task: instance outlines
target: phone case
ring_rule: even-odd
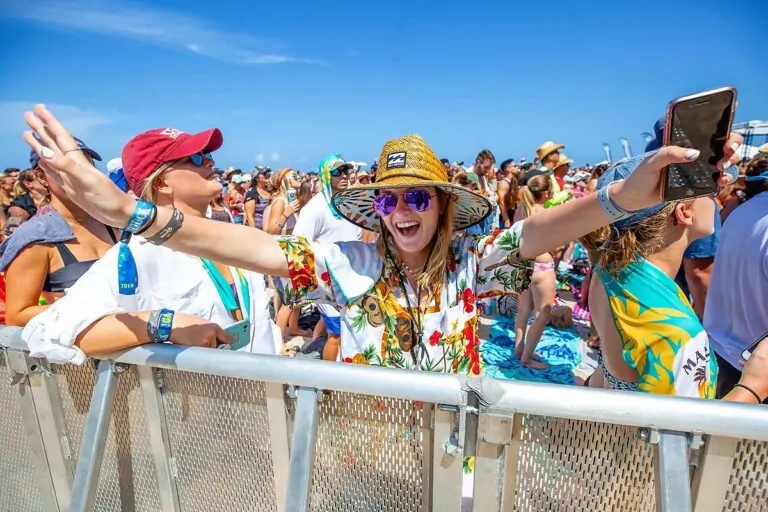
[[[250,342],[250,324],[249,320],[242,320],[223,329],[231,337],[231,343],[227,344],[222,344],[217,348],[233,350],[238,350],[247,346]]]
[[[686,134],[676,132],[672,125],[674,112],[676,107],[690,101],[717,95],[729,91],[732,95],[732,103],[728,125],[729,129],[726,135],[726,141],[730,133],[730,126],[732,126],[737,100],[737,90],[731,86],[727,86],[674,99],[668,105],[666,113],[663,146],[670,146],[674,134],[684,139]],[[661,200],[666,201],[672,201],[684,199],[691,199],[709,194],[718,191],[717,184],[704,193],[695,193],[693,188],[688,189],[689,193],[684,198],[668,197],[667,190],[667,184],[670,179],[680,181],[680,185],[676,189],[685,188],[683,176],[670,177],[670,173],[679,173],[678,166],[672,165],[664,170],[661,183]],[[699,160],[690,165],[698,166],[698,172],[686,177],[693,180],[705,190],[707,183],[697,183],[704,179],[708,179],[709,172],[704,163]]]

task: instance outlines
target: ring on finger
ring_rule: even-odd
[[[82,149],[80,148],[76,148],[68,150],[67,150],[62,153],[67,154],[69,154],[67,153],[78,151],[82,152]]]

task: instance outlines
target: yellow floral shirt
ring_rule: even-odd
[[[341,359],[345,362],[377,365],[408,369],[478,375],[481,368],[477,330],[477,300],[521,291],[529,286],[534,261],[521,261],[518,254],[522,221],[505,231],[498,230],[488,236],[472,236],[462,233],[456,235],[451,245],[445,284],[439,294],[430,293],[428,307],[419,314],[417,294],[403,278],[394,263],[388,258],[382,261],[374,244],[359,242],[342,242],[334,244],[309,244],[303,237],[278,237],[279,242],[287,257],[290,279],[281,279],[278,288],[285,304],[307,299],[330,303],[339,308],[341,316]]]

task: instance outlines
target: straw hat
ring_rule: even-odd
[[[380,224],[380,217],[374,212],[373,203],[379,189],[422,187],[437,187],[449,195],[454,202],[454,230],[465,229],[484,220],[491,213],[491,206],[487,199],[476,193],[449,182],[446,169],[439,159],[419,135],[411,135],[388,141],[383,147],[378,164],[378,169],[375,183],[351,188],[337,192],[332,199],[332,205],[339,214],[351,222],[367,230],[377,230]]]
[[[557,144],[551,141],[547,141],[539,146],[536,151],[536,162],[539,162],[551,154],[555,152],[565,148],[565,146],[561,144]]]
[[[561,166],[568,165],[573,163],[573,160],[568,157],[564,154],[560,154],[559,159],[555,165],[554,164],[554,169],[556,169]]]

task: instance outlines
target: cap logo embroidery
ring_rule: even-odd
[[[170,138],[175,139],[180,135],[184,133],[183,131],[173,128],[165,128],[160,134],[166,136]]]
[[[386,165],[387,169],[404,168],[406,167],[406,156],[407,152],[399,152],[391,153],[387,155],[387,163]]]

